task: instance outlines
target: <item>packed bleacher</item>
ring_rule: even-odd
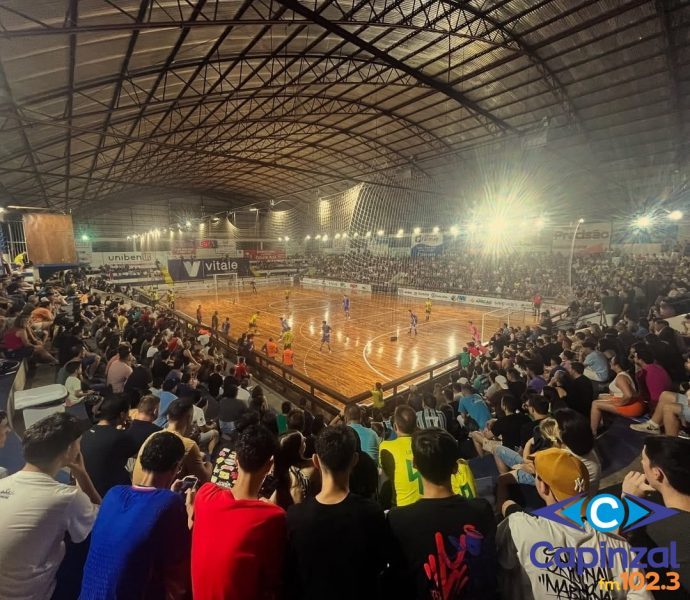
[[[138,304],[123,296],[98,292],[82,271],[46,283],[26,284],[20,274],[4,278],[0,295],[4,359],[28,361],[33,372],[50,371],[67,392],[62,407],[21,432],[25,468],[0,480],[0,598],[305,599],[624,598],[597,587],[600,580],[616,580],[637,570],[627,564],[634,548],[662,548],[674,543],[679,596],[690,594],[690,545],[683,533],[690,525],[690,462],[687,337],[668,325],[666,309],[684,297],[688,265],[686,258],[578,259],[575,269],[580,302],[591,288],[592,302],[627,292],[614,326],[561,330],[548,319],[533,327],[500,327],[485,346],[471,341],[458,355],[458,368],[437,380],[388,398],[377,383],[369,400],[332,417],[311,409],[305,400],[272,405],[252,368],[257,350],[245,334],[235,356],[216,343],[219,326],[189,328],[167,306]],[[563,263],[555,257],[484,273],[471,258],[465,263],[453,261],[448,283],[433,275],[452,265],[436,260],[376,261],[368,272],[358,274],[332,257],[313,262],[322,275],[356,281],[404,272],[421,285],[473,285],[472,292],[529,294],[535,289],[556,295],[564,284]],[[649,498],[679,512],[665,521],[618,535],[583,526],[582,530],[534,514],[535,510],[598,491]],[[574,564],[554,558],[557,548],[598,549],[601,543],[618,550],[618,558],[603,565]],[[8,416],[0,413],[0,447],[8,434]],[[544,569],[537,569],[529,559],[536,544]],[[607,479],[614,472],[628,474],[613,485]],[[630,597],[652,597],[640,591]]]

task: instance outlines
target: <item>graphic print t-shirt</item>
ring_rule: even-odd
[[[453,600],[481,598],[487,600],[495,598],[497,589],[495,535],[496,527],[490,504],[484,499],[468,500],[459,495],[441,499],[421,499],[412,505],[390,510],[388,518],[394,540],[392,585],[400,587],[395,590],[395,598],[426,600],[436,599]]]

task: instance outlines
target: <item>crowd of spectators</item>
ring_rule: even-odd
[[[488,257],[478,254],[401,257],[376,256],[366,252],[351,254],[315,256],[311,261],[309,272],[312,276],[343,281],[374,284],[392,284],[433,291],[530,300],[537,290],[543,296],[562,300],[576,298],[580,304],[593,310],[605,291],[626,297],[638,298],[642,304],[668,292],[677,292],[680,296],[690,290],[690,260],[676,255],[627,256],[599,255],[574,257],[572,270],[573,294],[567,294],[568,274],[568,257],[560,254],[538,253],[517,253]]]
[[[56,378],[69,391],[63,410],[28,427],[22,439],[26,467],[2,479],[0,496],[0,598],[181,598],[209,599],[500,598],[593,597],[593,582],[616,579],[627,569],[618,561],[607,566],[539,569],[530,558],[535,543],[597,549],[602,543],[629,557],[633,547],[657,548],[676,542],[681,593],[690,593],[690,544],[677,535],[690,525],[690,440],[683,435],[689,421],[687,341],[662,318],[650,319],[625,311],[614,327],[558,330],[548,319],[535,327],[500,327],[485,347],[471,341],[458,357],[459,367],[429,389],[412,386],[406,394],[386,399],[377,384],[369,404],[351,405],[333,419],[308,409],[307,401],[273,408],[252,374],[252,344],[244,342],[236,361],[219,350],[208,331],[183,325],[163,306],[145,306],[92,291],[81,272],[44,285],[25,285],[19,277],[5,278],[2,294],[5,356],[56,365]],[[640,435],[641,469],[626,476],[621,493],[650,496],[678,512],[674,517],[624,537],[596,531],[586,524],[581,532],[529,512],[583,493],[592,495],[602,488],[601,445],[617,443],[606,435],[624,419]],[[489,455],[498,470],[495,490],[479,497],[475,469]],[[611,276],[606,287],[632,281],[636,267],[623,261],[619,280]],[[677,260],[663,276],[676,278],[686,263]],[[648,314],[648,297],[647,293],[638,313]],[[0,444],[6,417],[0,414]]]

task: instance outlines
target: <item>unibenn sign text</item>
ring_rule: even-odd
[[[171,276],[174,281],[183,281],[210,278],[216,275],[234,273],[241,277],[250,276],[249,261],[245,259],[168,259],[168,270]]]

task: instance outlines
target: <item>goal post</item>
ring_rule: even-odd
[[[238,292],[238,273],[224,273],[222,274],[214,274],[213,277],[214,282],[213,283],[216,299],[218,302],[220,295],[231,296],[236,300]]]

